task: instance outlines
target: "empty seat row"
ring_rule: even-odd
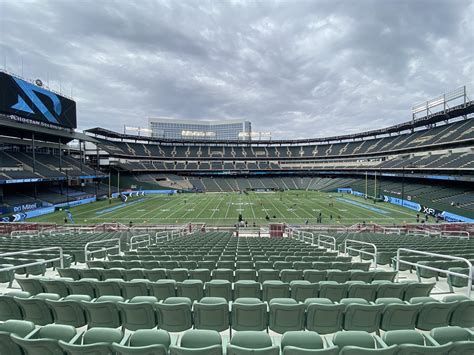
[[[208,260],[202,261],[181,261],[171,260],[167,261],[151,260],[147,260],[147,257],[139,260],[114,260],[110,261],[96,260],[86,262],[90,268],[124,268],[128,269],[137,268],[165,268],[169,269],[178,268],[196,269],[200,268],[213,269],[217,268],[238,269],[254,269],[258,270],[263,269],[294,269],[298,270],[311,269],[323,270],[330,269],[335,269],[344,271],[356,269],[368,271],[371,263],[363,262],[337,261],[333,260],[329,261],[298,261],[294,262],[284,261],[258,261],[254,262],[250,261],[241,261],[237,262],[227,261],[212,261]]]
[[[474,335],[472,331],[459,327],[441,327],[433,329],[428,335],[412,330],[395,330],[386,332],[381,338],[363,331],[346,331],[338,332],[330,339],[321,337],[316,331],[289,331],[284,334],[279,345],[265,332],[251,331],[244,331],[234,334],[226,344],[217,331],[196,329],[186,331],[176,342],[166,330],[144,329],[125,335],[121,330],[108,328],[93,328],[80,333],[72,326],[51,324],[36,328],[32,322],[11,320],[0,325],[0,347],[10,355],[22,355],[23,351],[29,354],[60,354],[64,352],[75,354],[107,354],[114,353],[118,355],[144,354],[165,355],[222,355],[225,347],[227,355],[255,354],[260,355],[302,355],[306,354],[347,355],[383,354],[387,355],[440,354],[472,354],[474,350]]]
[[[274,298],[267,303],[255,298],[246,297],[237,299],[231,303],[220,297],[204,297],[193,303],[189,297],[170,297],[161,302],[154,296],[137,296],[129,300],[119,296],[102,296],[94,299],[86,295],[72,295],[62,298],[55,294],[42,293],[31,297],[26,293],[17,293],[2,297],[2,320],[14,319],[27,320],[39,325],[54,323],[70,325],[76,327],[105,327],[116,328],[121,326],[130,330],[148,329],[157,327],[172,332],[180,332],[191,328],[224,331],[230,329],[238,331],[250,330],[259,331],[268,329],[281,334],[293,330],[308,330],[326,334],[333,333],[343,329],[368,331],[410,329],[430,330],[437,327],[451,325],[467,327],[474,327],[474,301],[464,297],[449,296],[442,302],[429,297],[414,297],[409,302],[391,298],[378,299],[375,303],[357,298],[346,298],[337,303],[325,298],[307,298],[303,304],[291,298]]]
[[[269,280],[262,283],[251,280],[242,280],[232,283],[227,280],[214,280],[204,283],[200,280],[190,279],[178,282],[171,279],[165,279],[154,281],[139,279],[128,281],[124,281],[120,279],[110,279],[103,281],[92,279],[83,279],[75,281],[71,279],[23,278],[17,279],[23,291],[28,292],[33,295],[41,293],[56,293],[62,297],[75,294],[85,294],[93,298],[110,295],[119,296],[129,299],[135,296],[153,296],[163,300],[169,297],[179,296],[188,297],[194,301],[206,296],[217,296],[230,300],[243,297],[253,297],[268,301],[274,298],[290,297],[303,302],[305,298],[324,297],[336,301],[346,297],[363,298],[370,301],[380,298],[392,297],[407,300],[413,297],[428,296],[435,285],[434,283],[427,284],[415,282],[407,282],[395,283],[388,281],[374,281],[370,283],[365,283],[361,281],[350,281],[343,283],[338,283],[334,281],[324,281],[313,283],[304,280],[287,283],[277,280]]]
[[[198,279],[204,282],[214,279],[223,279],[231,282],[242,280],[255,280],[262,282],[269,280],[280,280],[285,282],[289,282],[297,280],[305,280],[313,282],[326,281],[334,281],[338,282],[355,281],[371,282],[375,280],[382,280],[393,281],[397,273],[393,271],[372,271],[354,270],[350,271],[330,270],[303,270],[285,269],[281,270],[273,269],[239,269],[235,270],[229,269],[194,269],[190,270],[185,268],[166,269],[162,268],[148,269],[134,268],[136,269],[124,269],[120,268],[102,269],[97,268],[83,269],[68,268],[57,270],[62,277],[69,277],[75,280],[86,278],[93,278],[101,280],[112,279],[122,279],[126,280],[139,279],[147,279],[153,281],[166,278],[173,279],[177,281],[183,281],[187,279]]]

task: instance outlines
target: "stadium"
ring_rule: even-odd
[[[314,139],[309,129],[304,138],[272,139],[265,133],[256,133],[248,120],[203,121],[170,119],[149,119],[150,129],[135,128],[138,133],[120,132],[105,121],[84,129],[75,99],[42,83],[0,68],[0,355],[86,354],[199,355],[255,355],[474,354],[474,300],[472,293],[474,250],[474,101],[467,85],[443,93],[413,106],[399,123]]]

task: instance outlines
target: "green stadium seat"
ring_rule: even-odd
[[[42,286],[46,293],[52,293],[57,294],[61,297],[65,297],[69,295],[69,290],[66,283],[65,284],[64,280],[58,279],[43,279],[39,281],[42,285]]]
[[[235,281],[246,280],[251,280],[255,281],[257,277],[257,274],[255,269],[236,269],[235,272]]]
[[[63,352],[58,343],[59,340],[67,342],[71,341],[76,335],[76,331],[75,327],[68,325],[49,324],[39,328],[24,337],[13,334],[11,335],[12,341],[19,345],[27,354],[62,354]]]
[[[264,281],[262,285],[262,296],[263,300],[268,302],[274,298],[289,298],[290,295],[289,284],[281,281],[273,280],[271,281]]]
[[[66,353],[75,355],[106,354],[113,353],[112,344],[121,342],[123,335],[121,331],[117,329],[103,328],[97,327],[99,328],[92,328],[81,334],[81,336],[75,338],[71,341],[67,342],[60,340],[59,345]]]
[[[56,324],[60,324],[69,325],[78,328],[83,326],[87,324],[85,313],[82,301],[91,302],[91,297],[87,295],[69,295],[63,299],[57,300],[47,299],[46,302],[52,311],[53,313],[54,321]]]
[[[292,298],[299,302],[304,302],[308,298],[314,298],[318,296],[319,290],[319,285],[316,283],[311,283],[308,281],[303,280],[299,281],[290,281],[291,294],[291,298]]]
[[[188,279],[188,269],[180,268],[175,268],[177,269],[167,270],[167,275],[168,279],[172,279],[176,281],[177,282],[182,282]]]
[[[200,280],[204,283],[209,282],[211,279],[211,271],[208,269],[197,268],[193,270],[189,270],[189,278],[191,279],[195,279]]]
[[[326,355],[339,355],[339,349],[334,346],[328,348],[324,348],[324,343],[322,338],[316,332],[306,331],[288,331],[283,336],[281,340],[281,349],[283,355],[312,355],[310,354],[319,355],[323,354]]]
[[[266,281],[272,281],[276,280],[280,280],[279,274],[280,276],[280,272],[279,270],[271,269],[259,269],[258,272],[257,281],[263,284]]]
[[[186,297],[194,301],[199,301],[204,295],[204,285],[201,280],[196,280],[188,279],[181,282],[176,282],[177,297]]]
[[[79,272],[78,269],[72,268],[58,268],[57,270],[60,276],[64,278],[70,278],[74,280],[79,280],[81,277]]]
[[[424,330],[430,330],[434,328],[449,325],[451,315],[454,309],[458,302],[440,302],[435,299],[431,297],[414,297],[410,299],[410,304],[423,304],[418,314],[416,328]]]
[[[374,332],[378,330],[379,328],[382,312],[384,306],[375,304],[368,304],[368,302],[365,304],[357,303],[349,301],[346,307],[344,314],[344,329],[351,331],[359,331]],[[352,298],[347,300],[353,300]],[[341,299],[341,303],[343,303]]]
[[[13,297],[22,310],[23,318],[25,320],[31,321],[37,325],[44,325],[52,323],[54,321],[52,312],[48,305],[45,301],[48,299],[53,300],[58,300],[60,299],[59,295],[55,294],[44,293],[40,293],[30,298]]]
[[[266,355],[279,355],[279,348],[277,345],[273,345],[272,341],[269,335],[263,332],[251,331],[242,331],[237,333],[232,337],[230,342],[227,346],[227,355],[241,355],[245,354]]]
[[[2,354],[9,355],[23,355],[23,351],[17,343],[13,342],[12,338],[13,334],[14,336],[23,338],[35,330],[35,326],[33,322],[21,320],[7,320],[0,324],[0,349]]]
[[[157,303],[154,305],[157,312],[158,320],[158,327],[171,332],[179,332],[187,330],[192,327],[192,314],[191,310],[192,302],[190,298],[184,297],[169,297],[161,303]]]
[[[435,285],[435,283],[408,283],[403,298],[405,300],[410,300],[414,297],[428,297]]]
[[[256,298],[260,299],[261,297],[261,286],[259,282],[248,280],[239,280],[234,283],[234,299],[243,298]]]
[[[342,304],[333,304],[331,300],[326,298],[318,298],[314,299],[308,299],[305,301],[306,309],[306,329],[322,334],[330,334],[339,331],[343,329],[343,325],[344,313],[346,306]]]
[[[365,349],[377,349],[379,345],[377,339],[368,333],[364,331],[345,331],[344,332],[338,331],[334,336],[331,342],[341,350],[342,350],[346,347],[355,347]]]
[[[87,322],[89,328],[101,327],[110,328],[116,328],[122,325],[122,322],[118,306],[118,302],[122,302],[125,300],[120,296],[101,296],[93,302],[82,301],[85,310]]]
[[[457,302],[457,304],[454,308],[451,316],[449,324],[454,326],[467,327],[474,327],[474,300],[466,296],[460,295],[451,295],[444,297],[443,302]]]
[[[295,330],[304,330],[305,313],[306,305],[297,303],[294,299],[274,298],[269,302],[269,329],[278,333],[282,334],[287,331]]]
[[[194,304],[194,325],[196,329],[201,329],[214,330],[220,332],[229,329],[229,317],[230,319],[228,300],[220,297],[203,297],[200,301]]]
[[[126,299],[131,299],[137,296],[147,296],[149,293],[149,286],[150,282],[148,280],[140,279],[133,279],[133,280],[126,282],[122,282],[121,285],[122,296]]]
[[[319,297],[328,298],[334,302],[340,301],[341,299],[346,297],[348,288],[349,288],[349,284],[341,284],[334,281],[323,281],[319,283]]]
[[[223,298],[227,301],[231,301],[232,299],[232,284],[227,280],[222,280],[218,279],[216,280],[212,280],[206,283],[205,286],[205,290],[206,296],[211,297],[219,297]]]
[[[222,280],[226,280],[230,282],[233,282],[234,280],[233,269],[227,268],[220,268],[212,270],[211,275],[213,280],[218,279]]]
[[[155,297],[159,300],[164,300],[168,298],[169,297],[176,297],[176,282],[173,280],[159,280],[155,282],[151,282],[149,285],[149,290],[150,296],[154,296]]]
[[[266,330],[268,322],[267,305],[258,298],[237,298],[232,304],[231,321],[232,329],[239,331],[244,331],[248,330],[257,331]]]
[[[280,271],[280,281],[289,283],[292,281],[298,281],[303,279],[303,272],[302,270],[284,269]]]
[[[20,306],[15,301],[14,297],[21,298],[28,298],[32,295],[28,292],[24,291],[12,291],[5,294],[0,295],[0,321],[6,321],[16,319],[21,320],[23,317]]]
[[[92,281],[92,284],[95,290],[95,293],[97,297],[106,296],[122,296],[122,286],[121,288],[123,281],[120,279],[107,279],[109,280],[99,281]]]
[[[42,277],[33,277],[25,278],[21,277],[21,278],[17,277],[16,280],[20,286],[22,290],[23,291],[28,292],[32,295],[35,295],[40,293],[44,293],[45,291],[42,284],[40,280],[44,278]]]
[[[186,331],[181,337],[179,346],[171,345],[170,348],[170,355],[223,355],[222,340],[219,333],[216,331],[210,330],[196,329]]]
[[[348,291],[347,293],[347,297],[352,298],[362,298],[368,301],[375,301],[378,288],[378,285],[374,284],[369,284],[365,283],[365,284],[354,283],[349,285]]]
[[[149,329],[141,329],[136,331],[128,337],[125,337],[120,343],[114,342],[112,344],[112,349],[119,355],[142,355],[146,354],[161,355],[168,355],[168,351],[171,341],[170,335],[165,330]]]
[[[166,269],[160,268],[153,268],[149,269],[144,269],[143,271],[145,279],[146,279],[153,282],[163,279],[166,279]]]
[[[326,276],[327,272],[324,270],[304,270],[303,275],[304,280],[308,281],[312,283],[318,283],[326,280]]]
[[[141,329],[150,329],[156,327],[157,323],[157,319],[155,313],[154,304],[158,302],[157,298],[152,296],[136,296],[131,298],[129,302],[118,302],[117,306],[121,312],[122,324],[124,328],[134,331]]]
[[[76,294],[87,295],[92,298],[96,298],[96,294],[95,289],[92,282],[90,281],[98,281],[95,279],[80,279],[82,280],[72,281],[66,281],[67,286],[69,289],[70,294]]]
[[[409,304],[397,298],[380,298],[375,301],[377,304],[384,305],[380,327],[384,331],[394,330],[413,329],[416,327],[416,322],[419,312],[422,307],[422,304]]]

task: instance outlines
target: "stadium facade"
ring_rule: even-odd
[[[211,121],[191,120],[183,120],[172,118],[149,118],[149,127],[152,137],[168,139],[179,139],[186,140],[198,138],[198,139],[219,140],[235,140],[243,138],[250,139],[252,130],[251,127],[251,122],[247,121],[237,120]]]
[[[343,191],[396,204],[450,221],[471,221],[474,217],[474,101],[466,100],[465,89],[462,102],[448,105],[444,102],[440,111],[434,112],[432,104],[426,103],[426,113],[395,126],[349,135],[292,140],[273,140],[243,141],[234,135],[251,126],[242,121],[237,122],[232,138],[216,138],[211,140],[198,136],[185,140],[182,136],[169,138],[136,136],[112,131],[99,127],[80,132],[75,131],[75,102],[7,73],[2,73],[2,92],[8,93],[0,104],[0,200],[2,220],[9,221],[29,218],[65,207],[107,198],[113,192],[117,195],[124,191],[173,189],[199,192],[259,190],[300,190]],[[205,126],[192,126],[194,130],[215,129],[210,123]],[[63,103],[57,111],[57,102]]]

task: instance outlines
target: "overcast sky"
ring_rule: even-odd
[[[77,102],[79,128],[84,129],[98,126],[121,131],[124,124],[146,126],[148,117],[162,116],[189,119],[249,119],[256,131],[271,131],[274,138],[307,138],[354,132],[382,127],[411,119],[411,105],[467,84],[474,100],[474,2],[470,0],[398,0],[308,1],[298,0],[278,1],[170,0],[166,1],[126,0],[118,1],[100,0],[0,0],[0,66],[31,79],[40,78],[52,88],[73,96]]]

